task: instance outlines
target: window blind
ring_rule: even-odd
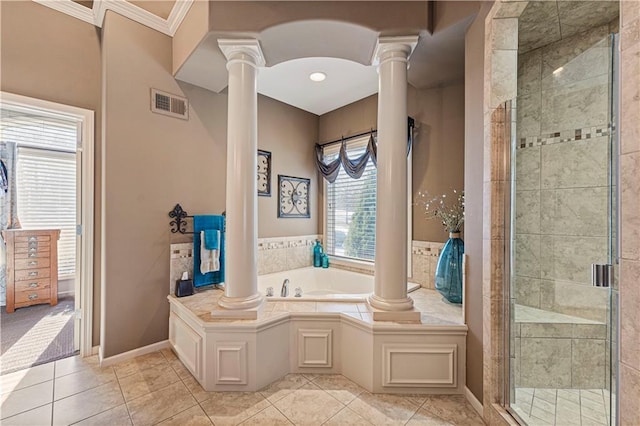
[[[375,230],[377,173],[373,162],[369,160],[361,178],[357,179],[350,178],[341,168],[335,183],[327,183],[326,239],[325,245],[327,253],[332,255],[373,261],[375,256]],[[356,140],[347,144],[347,151],[350,158],[354,158],[361,155],[365,151],[368,136],[363,140]],[[330,161],[338,156],[339,145],[335,145],[335,152],[325,151],[325,160]]]
[[[16,172],[18,216],[24,229],[61,229],[61,234],[58,243],[58,277],[74,276],[76,267],[76,154],[79,126],[77,121],[21,110],[14,110],[3,107],[0,111],[0,137],[2,141],[18,143],[18,155]]]

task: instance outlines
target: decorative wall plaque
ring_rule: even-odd
[[[309,196],[310,186],[310,179],[278,175],[278,218],[310,218]]]
[[[257,157],[257,188],[258,196],[271,196],[271,152],[262,150],[258,150]]]

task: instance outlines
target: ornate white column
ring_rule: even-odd
[[[227,159],[226,184],[226,249],[225,294],[219,299],[219,305],[224,308],[234,310],[249,310],[245,313],[236,313],[236,317],[256,318],[257,313],[256,308],[262,304],[263,297],[257,290],[257,182],[256,177],[257,161],[257,68],[266,64],[258,41],[254,39],[244,40],[219,40],[219,46],[226,57],[229,76],[228,92]]]
[[[407,116],[407,77],[408,59],[418,41],[417,35],[406,37],[379,37],[372,63],[378,65],[379,81],[378,106],[377,194],[376,211],[375,288],[368,301],[374,309],[374,319],[419,320],[419,312],[413,310],[413,301],[407,294],[407,160],[408,121]]]

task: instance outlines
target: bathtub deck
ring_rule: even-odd
[[[267,300],[258,311],[257,320],[222,318],[211,310],[220,309],[217,302],[224,292],[218,289],[206,289],[192,296],[179,298],[170,295],[169,342],[183,363],[206,391],[256,391],[280,379],[289,373],[326,374],[341,374],[373,393],[415,393],[464,394],[467,326],[463,322],[462,307],[444,302],[439,294],[432,290],[420,289],[410,293],[421,316],[420,321],[411,323],[374,321],[366,303],[312,301],[293,301]]]
[[[296,301],[292,296],[290,301],[266,301],[259,312],[257,320],[238,320],[217,318],[211,315],[212,310],[219,309],[217,301],[223,294],[222,290],[212,288],[199,291],[196,295],[180,298],[170,297],[173,303],[180,303],[201,320],[207,323],[254,323],[272,319],[291,313],[340,313],[370,324],[391,324],[395,322],[374,321],[366,303],[328,302]],[[421,312],[421,325],[459,325],[463,324],[462,306],[450,304],[442,300],[442,298],[436,291],[422,288],[409,293],[414,300],[414,307]]]

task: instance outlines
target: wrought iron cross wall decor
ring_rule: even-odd
[[[271,196],[271,152],[262,150],[258,150],[257,165],[257,188],[258,196]]]
[[[309,194],[310,190],[310,179],[278,175],[278,218],[310,218]]]

